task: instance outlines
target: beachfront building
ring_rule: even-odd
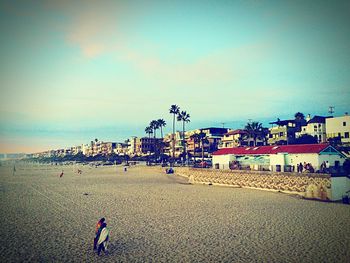
[[[97,155],[98,154],[106,155],[111,154],[113,153],[115,148],[116,148],[116,142],[100,142],[98,149]]]
[[[174,139],[175,145],[174,150],[174,154],[175,158],[179,158],[183,151],[182,138],[182,132],[177,131],[175,134]],[[164,146],[163,150],[164,154],[165,154],[171,157],[173,156],[173,145],[172,138],[173,134],[171,133],[165,135],[163,140]],[[187,133],[187,136],[189,136],[189,133]],[[186,134],[185,132],[185,136],[186,138]]]
[[[273,126],[269,129],[268,140],[268,144],[271,145],[283,145],[290,144],[294,143],[295,139],[295,133],[301,131],[301,127],[305,125],[306,125],[306,120],[303,119],[299,120],[279,120],[279,118],[276,122],[271,122],[269,123]]]
[[[127,154],[128,150],[128,143],[118,143],[117,141],[116,146],[116,148],[112,151],[116,154],[119,155],[123,155]]]
[[[302,126],[300,132],[296,132],[295,134],[296,138],[298,138],[304,135],[309,135],[315,137],[318,143],[323,143],[327,142],[326,131],[326,119],[332,117],[315,116],[311,119],[309,115],[306,119],[307,123],[305,126]]]
[[[210,149],[210,144],[209,140],[206,139],[206,135],[203,133],[202,138],[199,137],[200,132],[199,130],[195,130],[188,136],[187,137],[186,141],[187,145],[186,147],[188,155],[195,158],[198,157],[202,157],[202,149],[203,151],[203,157],[208,157]]]
[[[327,140],[332,141],[336,141],[341,143],[346,146],[350,146],[350,116],[346,113],[345,115],[341,117],[327,118],[326,121],[326,132]]]
[[[229,148],[243,146],[248,146],[246,139],[248,135],[247,131],[246,131],[242,129],[235,129],[237,130],[233,130],[229,131],[223,135],[223,137],[219,146],[219,148]]]
[[[328,162],[330,168],[334,168],[336,169],[343,165],[346,158],[343,154],[328,144],[306,144],[302,145],[289,145],[271,146],[249,147],[245,147],[223,148],[213,153],[213,168],[218,169],[239,169],[262,170],[275,171],[279,172],[283,171],[290,172],[297,172],[297,164],[310,164],[313,168],[315,172],[321,170],[321,164]]]
[[[254,138],[251,136],[249,134],[246,130],[241,129],[237,129],[237,130],[230,131],[225,134],[224,135],[219,146],[219,148],[228,148],[244,146],[254,146]],[[266,140],[264,136],[265,132],[262,132],[261,135],[257,136],[255,140],[256,146],[261,146],[265,145]]]
[[[71,147],[70,151],[71,149],[71,154],[74,155],[78,154],[78,153],[82,152],[82,147],[80,144],[79,146],[75,146]]]
[[[132,156],[142,156],[149,155],[155,153],[155,149],[159,153],[163,152],[162,151],[163,139],[157,138],[141,137],[137,137],[135,136],[128,139],[128,154]]]
[[[186,136],[187,150],[192,156],[202,156],[202,141],[203,143],[203,149],[204,157],[210,157],[213,152],[216,151],[221,143],[221,141],[224,136],[228,131],[228,129],[226,128],[210,127],[206,128],[203,128],[190,131],[186,132]],[[199,134],[201,133],[205,134],[204,135],[205,140],[200,140],[200,142],[193,137],[194,134]]]

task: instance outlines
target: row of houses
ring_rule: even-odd
[[[350,147],[350,116],[347,114],[341,117],[332,117],[314,116],[312,119],[309,114],[306,118],[286,120],[278,120],[270,123],[271,128],[262,128],[261,132],[254,137],[245,129],[238,129],[234,130],[226,128],[211,127],[192,130],[184,132],[177,131],[174,136],[170,134],[165,135],[164,138],[142,137],[132,136],[124,142],[105,142],[96,140],[92,141],[88,144],[34,154],[34,157],[44,156],[48,157],[53,156],[58,156],[73,155],[81,153],[87,156],[105,155],[110,154],[137,156],[145,156],[155,153],[178,157],[182,156],[185,146],[188,157],[211,157],[213,152],[219,149],[223,149],[235,147],[254,147],[269,145],[288,145],[296,143],[298,139],[306,135],[312,136],[316,143],[337,142]],[[202,139],[198,139],[198,134],[203,134]]]

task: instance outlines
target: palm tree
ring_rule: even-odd
[[[156,120],[152,120],[149,125],[153,130],[153,134],[154,136],[152,137],[156,138],[156,131],[159,127],[159,125],[157,121]]]
[[[208,138],[207,140],[207,135],[201,131],[199,134],[200,144],[202,155],[202,164],[204,161],[204,144],[208,144],[209,142]]]
[[[153,131],[153,138],[154,142],[153,140],[154,146],[153,146],[154,148],[154,153],[156,156],[156,131],[159,127],[158,122],[156,120],[152,120],[149,125]]]
[[[171,105],[171,109],[170,107],[169,112],[171,114],[173,114],[173,126],[172,143],[172,158],[174,162],[175,156],[175,117],[179,114],[180,110],[180,107],[174,104],[175,105]]]
[[[149,135],[149,139],[150,139],[150,135],[153,134],[153,128],[151,126],[147,126],[145,129],[145,132]]]
[[[263,131],[263,128],[261,123],[257,122],[250,122],[246,124],[245,129],[247,132],[249,137],[253,138],[254,144],[254,148],[256,145],[256,140],[259,135],[262,135]]]
[[[294,116],[296,120],[301,120],[305,118],[304,114],[300,112],[297,112],[297,114],[296,112]]]
[[[190,121],[190,115],[185,111],[181,111],[177,116],[177,120],[180,121],[182,121],[183,125],[182,135],[183,153],[183,162],[187,161],[186,160],[186,150],[185,133],[185,123],[191,122]]]
[[[162,128],[166,126],[166,123],[164,119],[159,119],[157,120],[158,124],[158,125],[161,131],[161,137],[163,140],[163,132]]]

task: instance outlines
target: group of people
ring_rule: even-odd
[[[96,226],[94,242],[94,250],[97,250],[97,253],[99,256],[102,249],[105,252],[107,252],[108,241],[109,237],[109,229],[107,228],[107,224],[105,220],[105,218],[101,218],[97,223]]]
[[[312,165],[309,163],[304,162],[304,164],[301,163],[297,164],[297,171],[298,173],[302,173],[304,171],[312,173],[316,172],[315,171]]]
[[[309,163],[304,162],[304,164],[301,163],[297,164],[297,172],[300,173],[307,172],[314,173],[315,171],[315,170],[311,164]],[[324,161],[320,166],[320,171],[318,172],[324,173],[328,173],[329,171],[330,165],[328,161]]]
[[[329,172],[330,165],[328,161],[325,162],[325,161],[321,164],[320,169],[320,170],[322,173],[326,173]]]

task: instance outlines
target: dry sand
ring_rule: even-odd
[[[142,167],[131,168],[125,173],[121,167],[109,167],[91,168],[84,165],[82,176],[76,173],[77,166],[16,166],[16,175],[12,175],[14,166],[0,166],[1,247],[0,262],[95,262],[220,262],[350,262],[350,206],[337,203],[329,203],[306,200],[284,194],[256,190],[202,185],[188,185],[186,179],[170,175],[160,174]],[[104,215],[111,231],[109,253],[98,257],[92,249],[96,221]],[[63,168],[65,175],[61,178],[57,177]]]

